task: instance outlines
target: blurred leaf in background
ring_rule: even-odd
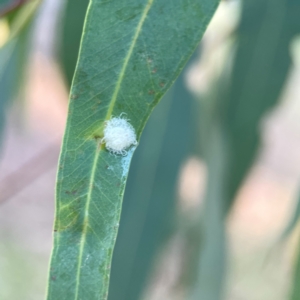
[[[10,0],[0,0],[0,9],[4,9],[2,8],[5,7],[11,3],[13,2]]]
[[[260,122],[267,112],[275,106],[280,98],[284,86],[288,78],[288,74],[291,66],[290,47],[291,41],[300,31],[299,13],[300,3],[296,0],[243,0],[242,5],[242,12],[241,21],[236,34],[237,44],[236,56],[234,60],[232,73],[228,87],[219,98],[220,105],[217,114],[228,143],[228,173],[231,175],[226,177],[226,188],[225,195],[226,199],[224,211],[228,213],[237,190],[244,179],[255,158],[260,140]]]
[[[224,297],[223,288],[226,252],[224,230],[226,217],[231,208],[237,192],[255,159],[260,140],[260,122],[267,112],[275,106],[280,98],[284,86],[287,80],[291,62],[289,50],[291,41],[299,31],[300,2],[293,0],[243,0],[241,19],[235,35],[236,45],[228,55],[225,71],[212,87],[211,92],[206,101],[211,102],[207,106],[208,122],[203,126],[205,134],[202,141],[206,146],[209,178],[204,215],[203,247],[200,259],[198,283],[193,295],[193,299],[203,298],[209,300],[221,299]],[[232,53],[235,53],[231,67]],[[223,278],[219,278],[221,273]]]
[[[31,41],[32,27],[36,11],[41,1],[35,0],[37,1],[32,1],[19,7],[11,14],[0,19],[0,35],[5,35],[2,46],[0,49],[0,88],[1,92],[0,99],[0,134],[2,135],[3,128],[5,123],[5,116],[7,111],[7,107],[11,100],[18,96],[22,89],[22,85],[26,69],[26,65],[28,58],[29,50],[31,46]]]
[[[299,283],[300,279],[300,252],[299,245],[298,246],[298,258],[297,256],[294,262],[293,278],[292,280],[291,289],[290,300],[299,300],[300,298],[300,287]],[[298,236],[299,237],[299,234],[298,232]],[[300,239],[298,238],[298,240]],[[297,243],[299,244],[299,242]]]
[[[65,5],[62,24],[62,34],[61,38],[59,54],[62,68],[68,85],[71,86],[71,84],[74,73],[79,52],[79,49],[86,10],[90,0],[67,0]]]

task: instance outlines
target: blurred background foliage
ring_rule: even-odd
[[[300,211],[297,200],[300,178],[300,88],[300,2],[296,0],[223,0],[201,44],[176,82],[155,110],[146,127],[132,163],[125,194],[121,222],[113,259],[109,300],[167,299],[244,300],[300,300],[300,258],[297,258],[299,233],[298,219]],[[45,291],[47,267],[51,246],[51,228],[53,220],[53,189],[57,156],[66,114],[66,97],[74,73],[88,0],[11,1],[1,0],[0,5],[0,124],[2,132],[6,121],[0,177],[0,270],[0,300],[41,299]],[[24,122],[19,123],[20,115],[26,115]],[[287,132],[295,133],[287,139]]]
[[[1,44],[0,55],[0,88],[1,92],[0,99],[0,131],[2,132],[5,120],[6,107],[9,103],[9,101],[15,98],[22,87],[25,67],[28,57],[31,39],[30,33],[32,29],[32,22],[39,3],[38,1],[33,1],[23,6],[17,7],[13,5],[8,1],[0,1],[0,17],[1,15],[1,7],[5,16],[0,19],[0,25],[2,34],[0,44]]]

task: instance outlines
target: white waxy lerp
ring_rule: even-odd
[[[131,124],[125,119],[120,117],[113,117],[113,118],[105,122],[104,132],[104,136],[102,140],[108,150],[114,154],[118,154],[125,155],[127,154],[126,149],[132,145],[137,145],[137,143],[135,131]]]

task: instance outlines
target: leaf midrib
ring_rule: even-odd
[[[80,278],[81,272],[82,262],[88,226],[89,216],[89,210],[91,202],[93,189],[93,182],[94,182],[97,169],[97,164],[100,156],[101,148],[97,143],[90,178],[85,207],[85,211],[83,223],[83,229],[80,241],[80,245],[78,261],[76,276],[75,300],[79,299]],[[153,4],[154,0],[148,0],[138,24],[135,31],[130,47],[124,60],[124,62],[117,81],[116,86],[109,105],[105,119],[105,120],[109,120],[111,118],[112,114],[121,86],[129,61],[131,57],[137,41],[142,29],[144,23]]]

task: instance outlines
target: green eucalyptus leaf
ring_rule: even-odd
[[[123,298],[138,299],[147,281],[156,253],[173,225],[176,185],[178,177],[178,170],[182,162],[190,152],[198,138],[195,132],[196,124],[192,121],[197,117],[193,97],[187,90],[184,81],[184,76],[180,76],[176,82],[173,89],[164,96],[164,100],[157,107],[147,123],[128,176],[120,226],[113,257],[109,299],[118,299]],[[89,0],[69,0],[66,5],[63,23],[63,33],[61,55],[62,68],[68,83],[71,84],[76,63],[85,13]],[[178,143],[178,135],[180,135],[180,143]]]
[[[153,108],[175,80],[200,40],[210,19],[215,11],[218,1],[206,0],[189,1],[183,0],[166,1],[158,0],[134,0],[112,1],[92,0],[89,6],[84,28],[79,57],[71,90],[68,119],[59,166],[57,185],[56,217],[54,235],[54,244],[49,281],[48,299],[90,299],[107,299],[111,260],[118,229],[124,190],[131,159],[136,146],[129,147],[125,156],[115,155],[109,152],[101,142],[105,121],[124,113],[136,132],[139,140],[145,124]]]

